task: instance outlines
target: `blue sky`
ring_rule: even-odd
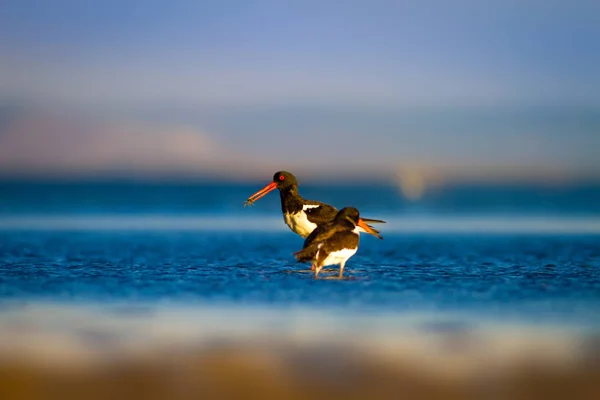
[[[594,149],[600,146],[600,3],[593,1],[391,1],[80,1],[4,0],[0,5],[0,88],[5,102],[111,120],[170,126],[188,125],[219,141],[222,148],[248,153],[252,158],[299,165],[343,166],[350,162],[366,166],[393,166],[403,160],[424,163],[562,164],[565,168],[590,169],[600,168]],[[337,143],[335,152],[330,144],[314,151],[314,142]]]

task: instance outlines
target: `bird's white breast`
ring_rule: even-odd
[[[324,261],[323,266],[338,265],[346,261],[351,257],[357,252],[357,248],[353,249],[344,249],[336,251],[330,253]]]
[[[321,207],[318,205],[312,205],[304,204],[302,210],[294,214],[284,214],[284,221],[292,231],[296,233],[305,238],[317,227],[317,225],[309,221],[305,212],[305,210]]]
[[[285,222],[292,231],[296,233],[305,238],[317,227],[317,225],[309,221],[303,209],[295,214],[284,214],[284,218]]]

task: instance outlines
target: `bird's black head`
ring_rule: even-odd
[[[291,188],[297,190],[297,183],[296,179],[292,173],[285,171],[279,171],[274,174],[272,182],[259,191],[254,194],[247,199],[245,205],[251,205],[257,200],[264,196],[273,190],[278,189],[282,192],[289,192]]]
[[[357,209],[353,207],[345,207],[340,210],[336,216],[336,220],[341,221],[349,221],[354,226],[358,225],[360,220],[360,215],[358,209]]]
[[[279,171],[274,174],[273,178],[273,182],[279,190],[284,190],[290,188],[297,187],[298,183],[295,177],[292,173],[285,171]]]
[[[339,211],[335,218],[336,222],[344,224],[349,227],[353,230],[357,227],[359,227],[365,232],[375,236],[379,238],[379,239],[383,239],[378,231],[369,226],[365,221],[361,219],[358,209],[351,207],[345,207]]]

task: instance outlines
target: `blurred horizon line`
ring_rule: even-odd
[[[281,169],[294,173],[301,185],[307,185],[367,183],[382,185],[401,186],[425,185],[430,186],[447,186],[468,184],[500,186],[511,185],[552,186],[564,187],[584,185],[600,185],[600,171],[583,171],[575,169],[511,165],[503,166],[486,165],[479,166],[441,165],[424,167],[412,166],[366,168],[362,166],[357,168],[342,166],[319,168],[312,167],[258,166],[249,169],[244,166],[233,165],[229,167],[192,170],[175,170],[166,168],[151,170],[126,170],[122,169],[90,170],[49,169],[41,170],[0,170],[0,183],[83,183],[180,184],[196,184],[211,183],[240,184],[270,181],[273,174]]]

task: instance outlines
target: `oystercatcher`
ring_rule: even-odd
[[[248,198],[244,206],[251,205],[257,200],[274,190],[279,189],[284,220],[291,230],[302,237],[307,238],[316,227],[322,224],[332,221],[338,212],[336,208],[330,205],[316,201],[303,199],[298,192],[298,184],[294,175],[286,171],[279,171],[274,174],[272,182]],[[365,218],[360,220],[363,224],[358,224],[360,231],[369,233],[381,239],[383,239],[377,230],[365,223],[386,223],[382,220],[370,219]]]
[[[355,207],[345,207],[337,213],[333,221],[318,226],[305,240],[303,249],[294,253],[295,258],[300,262],[310,261],[317,277],[323,266],[340,265],[339,277],[342,277],[345,264],[357,251],[359,244],[359,229],[361,228],[368,232],[371,228],[360,219],[359,212]]]

